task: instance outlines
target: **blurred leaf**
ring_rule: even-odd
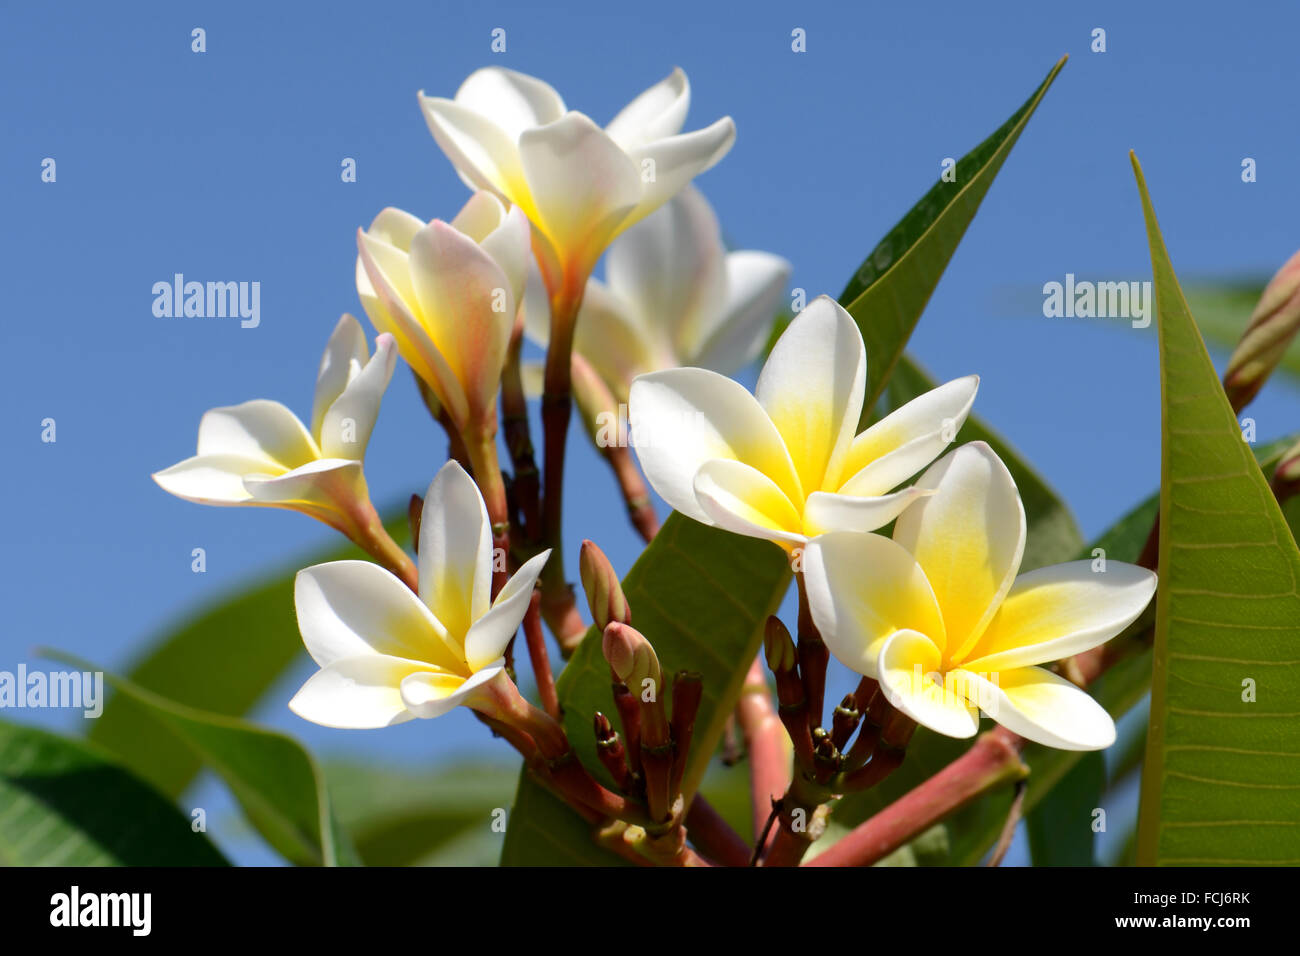
[[[0,866],[222,866],[228,863],[203,832],[193,832],[190,820],[170,801],[92,745],[0,719]]]
[[[629,862],[597,846],[586,823],[565,804],[536,782],[525,772],[520,772],[518,786],[501,855],[501,866],[558,867],[594,866],[598,867],[629,866]]]
[[[303,652],[294,614],[293,579],[299,569],[327,561],[366,557],[360,550],[350,545],[317,553],[291,563],[282,570],[261,575],[255,585],[237,590],[169,629],[149,644],[149,651],[124,675],[133,683],[176,702],[212,713],[238,717],[248,713]],[[201,763],[190,748],[160,726],[149,711],[127,695],[115,695],[89,733],[90,739],[118,755],[128,767],[173,798],[179,798],[197,774]],[[386,528],[400,544],[409,540],[405,505],[387,511]]]
[[[937,182],[869,254],[838,299],[856,320],[864,337],[868,359],[868,390],[864,414],[884,389],[927,302],[1004,161],[1053,81],[1066,62],[1063,56],[1028,100],[998,129],[956,164],[956,182]]]
[[[960,442],[980,440],[987,442],[1005,463],[1013,476],[1025,507],[1028,524],[1028,535],[1021,572],[1072,559],[1081,547],[1082,541],[1076,522],[1066,505],[1036,472],[1005,440],[975,416],[971,414],[957,437]],[[908,355],[901,355],[883,397],[886,412],[894,410],[935,387],[936,383]]]
[[[356,865],[355,852],[336,823],[323,777],[312,756],[296,741],[285,735],[264,729],[237,718],[201,711],[167,699],[105,671],[104,678],[116,691],[141,707],[221,777],[238,801],[248,819],[270,845],[292,862],[301,865]],[[46,656],[65,661],[83,670],[98,670],[91,664],[63,652],[45,651]]]
[[[627,575],[623,583],[636,626],[653,643],[668,683],[679,669],[700,672],[704,689],[683,788],[689,799],[701,781],[737,701],[747,671],[761,644],[763,622],[778,609],[790,578],[785,552],[770,542],[736,536],[673,513]],[[599,635],[592,627],[557,680],[566,731],[583,764],[608,783],[608,777],[596,758],[592,722],[595,711],[613,714],[609,668],[602,655]],[[551,853],[548,847],[561,834],[591,845],[585,823],[523,773],[502,863],[523,866]],[[579,858],[609,863],[613,856],[597,849],[595,858],[584,849],[575,851]],[[671,706],[670,688],[665,688],[666,706]]]
[[[1132,159],[1142,200],[1156,289],[1163,417],[1160,567],[1150,721],[1139,812],[1138,860],[1141,865],[1298,864],[1300,858],[1300,724],[1294,718],[1300,707],[1300,552],[1261,470],[1253,459],[1181,293],[1158,226],[1137,157]],[[1253,680],[1259,699],[1244,700],[1243,683]]]
[[[1101,807],[1105,774],[1104,759],[1101,751],[1084,753],[1060,779],[1060,784],[1052,789],[1025,820],[1033,866],[1095,866],[1094,811]]]
[[[328,762],[323,767],[339,824],[351,835],[360,860],[368,866],[445,865],[470,866],[496,866],[502,850],[503,832],[493,830],[495,810],[505,811],[511,806],[519,767],[502,764],[443,763],[428,772],[350,762]]]

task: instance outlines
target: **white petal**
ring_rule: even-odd
[[[295,578],[294,597],[299,629],[308,652],[321,668],[345,660],[375,655],[418,661],[449,670],[464,670],[463,662],[453,655],[445,641],[443,625],[405,584],[389,571],[369,561],[347,560],[316,565],[300,571]]]
[[[845,666],[862,675],[876,678],[880,652],[885,640],[898,630],[912,630],[929,636],[939,650],[944,646],[944,628],[940,608],[922,570],[904,549],[888,538],[875,534],[841,533],[818,536],[806,545],[803,554],[805,588],[813,621],[831,653]]]
[[[630,384],[638,375],[657,370],[663,366],[642,325],[632,317],[633,309],[623,298],[592,278],[587,284],[574,333],[574,350],[590,364],[620,401],[626,402]]]
[[[419,99],[427,124],[436,142],[462,177],[475,189],[490,189],[505,200],[526,204],[529,200],[516,141],[490,119],[463,105],[444,98],[428,97],[421,92]]]
[[[536,555],[519,568],[507,582],[495,599],[491,608],[471,626],[465,639],[465,658],[471,670],[476,671],[501,658],[507,646],[516,633],[527,611],[534,585],[550,553],[549,549]]]
[[[521,135],[519,145],[521,162],[534,206],[533,223],[545,234],[565,263],[584,270],[593,266],[620,225],[641,198],[642,186],[638,169],[608,135],[583,114],[572,112],[546,126],[528,130]]]
[[[319,442],[322,421],[327,410],[342,393],[347,384],[359,373],[367,361],[369,354],[364,331],[357,319],[349,314],[344,314],[336,325],[329,339],[319,367],[311,417],[310,432]],[[334,453],[326,453],[330,458]]]
[[[531,230],[528,220],[521,208],[514,206],[506,213],[500,225],[480,242],[481,247],[499,266],[508,283],[511,303],[516,307],[523,301],[529,269],[536,269],[536,264],[531,252],[530,244]]]
[[[693,342],[682,342],[679,346],[688,363],[731,374],[753,361],[761,351],[780,307],[791,272],[791,265],[780,257],[757,251],[737,251],[725,256],[726,296],[722,308],[702,323]]]
[[[423,220],[406,211],[393,207],[386,207],[373,219],[371,225],[365,232],[371,237],[408,254],[413,237],[427,224]]]
[[[972,375],[950,381],[927,392],[900,407],[854,438],[842,470],[847,479],[840,490],[845,494],[872,495],[882,494],[907,480],[933,461],[955,437],[967,418],[978,390],[979,376]]]
[[[679,68],[675,68],[670,75],[637,96],[607,125],[606,131],[623,150],[631,150],[653,141],[678,134],[684,122],[690,105],[690,89],[686,74]]]
[[[414,238],[410,257],[411,275],[425,330],[464,391],[471,416],[480,417],[493,405],[516,312],[512,285],[498,264],[471,239],[445,223],[435,220]]]
[[[320,442],[323,456],[362,460],[379,411],[382,398],[391,380],[397,355],[395,339],[391,335],[383,334],[377,338],[375,353],[348,383],[337,399],[330,405],[321,422]]]
[[[626,228],[643,219],[679,192],[698,175],[712,167],[729,151],[735,140],[735,127],[731,117],[724,117],[704,129],[660,139],[629,151],[628,155],[642,174],[644,189],[639,203],[620,228]],[[653,177],[648,176],[648,170],[653,170]]]
[[[324,726],[342,729],[374,729],[404,722],[414,717],[403,702],[399,688],[405,677],[427,669],[417,662],[375,655],[338,661],[314,674],[289,703],[289,709],[302,718]]]
[[[739,534],[796,545],[805,542],[799,512],[776,484],[759,470],[738,461],[726,459],[713,459],[703,463],[693,480],[696,499],[711,524]]]
[[[472,478],[455,460],[446,463],[435,476],[426,493],[421,523],[418,553],[420,597],[446,627],[453,640],[463,642],[473,622],[484,615],[489,609],[493,554],[491,526],[484,502]]]
[[[415,672],[403,680],[400,687],[402,701],[415,717],[426,718],[438,717],[462,704],[472,703],[473,694],[504,670],[504,659],[499,659],[475,673],[468,679],[430,672]]]
[[[865,349],[860,332],[847,312],[827,296],[819,296],[797,315],[775,344],[760,374],[754,394],[777,427],[791,455],[804,489],[808,492],[836,489],[826,487],[825,478],[835,476],[855,434],[864,399],[867,366]]]
[[[197,455],[202,456],[218,455],[270,460],[289,470],[320,457],[318,449],[310,434],[293,412],[279,402],[257,399],[235,406],[216,408],[206,412],[200,422]]]
[[[815,492],[809,496],[804,508],[804,532],[810,536],[838,532],[871,532],[883,527],[896,518],[913,503],[932,493],[928,490],[909,487],[888,495],[873,497],[857,497],[825,492]]]
[[[878,680],[890,703],[912,719],[934,731],[955,738],[969,738],[976,734],[979,724],[978,709],[970,704],[965,695],[966,683],[941,672],[941,654],[929,638],[915,631],[901,630],[891,635],[881,646],[878,664]]]
[[[522,307],[525,334],[544,349],[549,341],[551,317],[550,302],[541,270],[535,257],[529,257]]]
[[[917,482],[917,488],[935,489],[935,493],[907,509],[897,520],[893,537],[913,554],[924,569],[944,613],[951,659],[963,660],[982,633],[1015,579],[1023,553],[1026,530],[1024,509],[1010,473],[989,446],[981,441],[964,444],[931,466]]]
[[[392,246],[358,232],[357,290],[367,314],[376,328],[394,336],[400,352],[412,368],[434,391],[454,422],[463,423],[468,415],[468,399],[459,380],[437,348],[417,315],[418,306],[410,279],[409,257]],[[408,291],[405,300],[391,280],[390,275]]]
[[[752,395],[739,384],[719,374],[701,369],[681,368],[644,375],[635,380],[629,394],[629,415],[632,439],[646,476],[658,494],[673,508],[694,519],[709,523],[708,517],[696,501],[693,482],[701,464],[713,458],[735,459],[756,468],[774,482],[793,502],[803,499],[788,453],[774,425]]]
[[[1084,691],[1068,681],[1042,668],[1026,667],[997,673],[995,682],[983,675],[963,672],[971,684],[979,689],[979,706],[993,719],[1016,734],[1043,745],[1060,749],[1082,751],[1104,749],[1114,743],[1116,736],[1114,722],[1106,711]]]
[[[1086,651],[1114,637],[1141,615],[1154,595],[1157,583],[1156,575],[1142,567],[1108,560],[1105,571],[1093,571],[1091,561],[1083,560],[1038,569],[1019,575],[963,667],[976,671],[1001,671],[1059,660]]]
[[[495,194],[487,190],[479,190],[474,192],[454,218],[450,220],[450,225],[473,240],[477,244],[481,244],[485,238],[497,229],[505,220],[506,208]],[[413,233],[406,246],[408,250],[414,238]]]
[[[472,110],[489,119],[516,141],[525,129],[550,123],[562,117],[566,111],[565,105],[559,94],[548,84],[534,77],[515,71],[499,67],[487,67],[475,71],[462,84],[455,96],[455,102]]]
[[[650,216],[622,234],[609,248],[605,270],[610,289],[631,305],[645,335],[664,353],[678,354],[683,345],[698,337],[699,325],[721,312],[725,301],[727,277],[719,225],[711,207],[698,191],[689,186]]]
[[[247,458],[231,455],[202,455],[189,458],[152,475],[153,479],[166,491],[178,497],[199,503],[213,505],[231,505],[251,503],[249,494],[244,485],[244,477],[249,474],[268,473],[275,474],[284,471],[279,465],[262,458]]]
[[[273,504],[294,508],[309,506],[336,512],[355,502],[368,499],[368,492],[360,462],[348,459],[331,458],[315,460],[279,475],[245,475],[244,486],[251,497],[260,503]]]

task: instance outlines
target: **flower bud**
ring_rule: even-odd
[[[580,552],[580,577],[595,624],[603,632],[611,622],[630,624],[630,610],[617,575],[603,552],[591,540],[584,540]]]
[[[766,660],[771,670],[777,674],[793,670],[797,661],[796,649],[789,631],[780,619],[773,615],[767,619],[764,635],[764,648]]]
[[[641,695],[647,678],[653,681],[653,689],[657,699],[661,686],[661,672],[657,656],[649,642],[640,632],[628,625],[613,620],[604,628],[602,648],[605,657],[617,678],[629,687],[634,694]]]
[[[1224,388],[1235,411],[1239,411],[1253,399],[1278,364],[1300,327],[1300,252],[1296,252],[1276,274],[1265,289],[1230,360],[1224,375]]]
[[[1300,492],[1300,442],[1283,453],[1274,473],[1272,485],[1278,500],[1282,502]]]

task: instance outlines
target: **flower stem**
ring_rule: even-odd
[[[414,592],[418,592],[418,573],[416,564],[407,553],[387,532],[379,515],[367,497],[364,501],[354,504],[347,517],[351,526],[349,537],[380,564],[398,577]]]
[[[785,793],[791,782],[790,766],[791,756],[786,744],[782,726],[770,699],[765,673],[759,661],[755,660],[750,668],[736,708],[737,717],[743,733],[750,762],[751,800],[756,840],[761,838],[761,831],[775,801]]]
[[[540,477],[535,460],[520,365],[523,333],[523,321],[517,321],[508,346],[502,378],[501,405],[502,424],[506,445],[512,461],[514,498],[522,521],[522,531],[525,542],[531,545],[539,539],[541,533],[540,502]]]
[[[540,594],[533,592],[523,623],[527,647],[539,694],[545,712],[558,721],[561,715],[558,698],[540,620]]]
[[[566,274],[564,283],[552,296],[551,334],[545,361],[542,412],[544,436],[544,462],[542,510],[543,542],[553,552],[542,573],[542,613],[566,657],[571,655],[587,630],[577,610],[575,596],[564,574],[562,522],[566,442],[572,407],[571,364],[574,329],[585,286],[585,279]]]
[[[510,521],[506,490],[498,462],[494,419],[490,426],[484,427],[466,441],[466,448],[473,470],[473,475],[484,501],[491,526],[493,550],[493,572],[491,593],[494,598],[509,579]]]

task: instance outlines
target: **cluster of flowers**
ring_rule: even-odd
[[[378,561],[337,561],[300,571],[294,594],[302,637],[320,668],[289,705],[303,718],[332,727],[374,728],[467,706],[508,725],[518,700],[503,659],[552,551],[539,547],[523,560],[494,546],[498,525],[497,403],[504,369],[521,333],[548,347],[547,379],[558,359],[597,376],[607,398],[628,404],[632,432],[672,438],[634,443],[648,482],[672,508],[694,520],[782,546],[801,578],[813,621],[836,659],[883,687],[892,705],[920,724],[957,738],[975,735],[981,709],[1020,735],[1057,748],[1102,749],[1114,740],[1113,721],[1086,693],[1044,666],[1111,639],[1139,616],[1155,592],[1155,575],[1130,564],[1074,562],[1018,575],[1026,537],[1025,513],[1011,474],[988,445],[973,441],[945,454],[977,396],[978,377],[959,378],[920,396],[859,433],[868,366],[861,333],[846,311],[823,295],[797,314],[767,357],[753,394],[727,376],[759,356],[791,272],[785,260],[761,252],[726,252],[713,210],[690,182],[726,154],[735,138],[730,118],[681,134],[689,102],[688,80],[679,70],[639,96],[603,130],[538,79],[494,67],[473,73],[452,99],[419,97],[432,135],[474,194],[449,223],[385,208],[358,237],[357,291],[378,336],[371,356],[359,321],[345,314],[325,347],[308,428],[281,403],[259,400],[209,411],[200,422],[197,455],[154,476],[174,495],[207,504],[276,506],[300,510],[344,532]],[[452,460],[429,485],[418,524],[418,567],[387,535],[369,499],[361,461],[398,353],[414,371],[432,408],[466,452],[469,472]],[[591,276],[606,252],[606,281]]]

